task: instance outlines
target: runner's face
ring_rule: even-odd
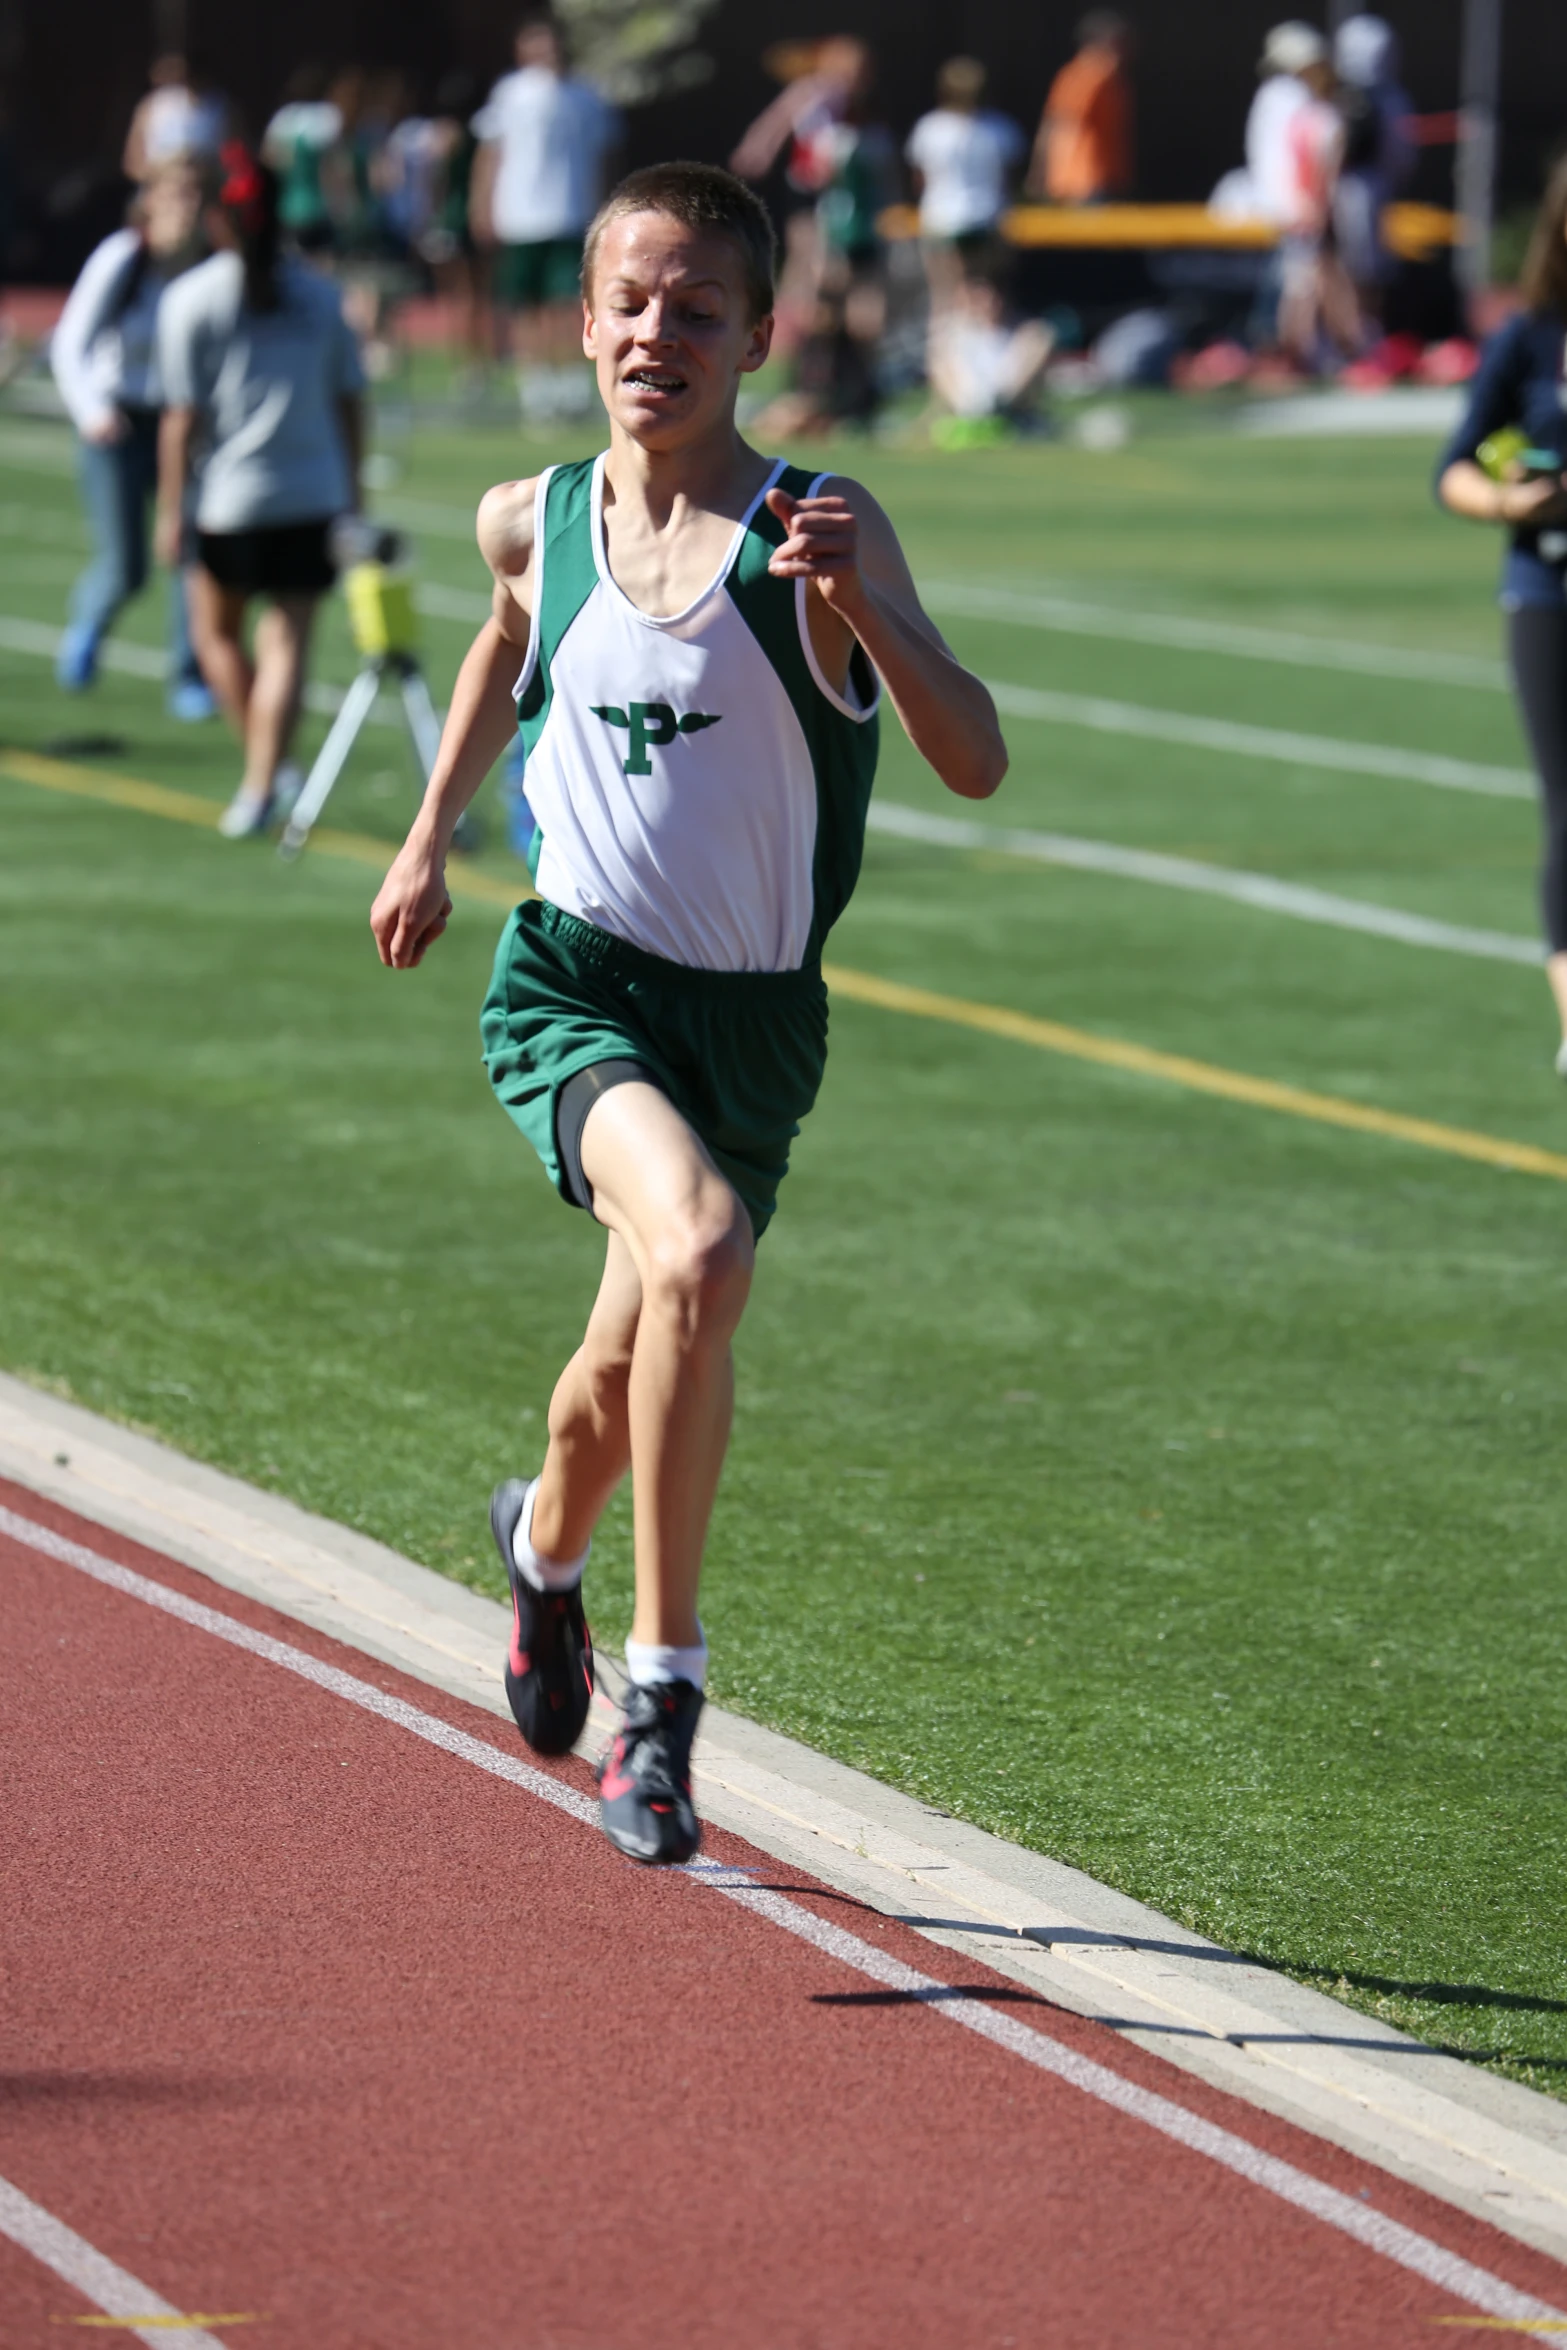
[[[661,213],[645,212],[614,218],[600,239],[585,307],[584,349],[596,361],[599,390],[611,419],[636,440],[657,449],[684,445],[731,418],[740,377],[763,365],[770,345],[773,321],[750,319],[741,254],[723,234],[694,231]]]

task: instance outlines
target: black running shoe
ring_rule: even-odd
[[[494,1489],[490,1511],[491,1529],[507,1572],[514,1608],[514,1625],[505,1674],[505,1690],[522,1737],[534,1751],[551,1756],[570,1752],[585,1727],[594,1683],[591,1640],[583,1611],[580,1586],[561,1592],[539,1592],[518,1572],[512,1542],[530,1492],[531,1482],[512,1478]]]
[[[649,1686],[629,1685],[618,1733],[598,1765],[602,1824],[612,1843],[631,1859],[650,1864],[681,1864],[693,1858],[702,1838],[691,1795],[690,1762],[693,1739],[704,1701],[703,1692],[689,1681],[678,1680]]]

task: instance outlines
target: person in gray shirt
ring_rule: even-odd
[[[159,445],[159,554],[171,564],[179,559],[179,514],[194,470],[197,563],[191,581],[191,619],[203,670],[244,748],[244,775],[219,827],[229,838],[264,832],[294,784],[286,757],[298,714],[315,611],[335,577],[329,534],[335,518],[357,507],[364,375],[333,284],[279,249],[278,180],[236,144],[223,150],[224,178],[208,224],[214,256],[170,287],[158,314],[158,355],[165,405]],[[248,607],[264,600],[250,654],[244,635]]]

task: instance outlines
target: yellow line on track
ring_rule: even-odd
[[[832,964],[825,967],[830,987],[839,995],[888,1010],[976,1030],[1051,1053],[1169,1082],[1190,1090],[1316,1122],[1381,1136],[1512,1171],[1567,1181],[1567,1157],[1533,1146],[1416,1118],[1339,1097],[1317,1093],[1014,1011],[905,985]]]
[[[23,783],[207,829],[215,829],[222,810],[218,802],[145,780],[90,769],[31,752],[0,748],[0,771]],[[310,854],[356,863],[384,873],[396,852],[386,843],[366,835],[321,827],[310,835]],[[469,869],[455,861],[447,876],[452,895],[509,908],[534,892],[524,878],[518,885]]]
[[[1567,1155],[1292,1086],[1016,1011],[907,985],[836,964],[824,966],[830,988],[842,998],[901,1014],[976,1031],[1050,1053],[1177,1085],[1191,1091],[1329,1126],[1365,1133],[1509,1171],[1567,1182]],[[0,749],[0,771],[24,783],[207,828],[215,827],[220,810],[215,802],[147,781],[104,773],[22,750]],[[347,860],[383,871],[390,860],[388,845],[369,836],[321,828],[311,835],[310,854]],[[513,883],[454,864],[447,875],[452,896],[509,908],[533,892],[525,882]]]

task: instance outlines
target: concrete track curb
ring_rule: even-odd
[[[1173,2065],[1364,2158],[1558,2259],[1567,2259],[1567,2106],[1442,2054],[1264,1966],[1227,1951],[1081,1873],[957,1821],[777,1733],[709,1706],[697,1752],[698,1796],[704,1815],[754,1844],[1068,2009],[1094,2019]],[[510,1620],[506,1609],[360,1535],[0,1373],[0,1475],[509,1721],[500,1672]],[[601,1696],[583,1743],[597,1743],[612,1716]]]

